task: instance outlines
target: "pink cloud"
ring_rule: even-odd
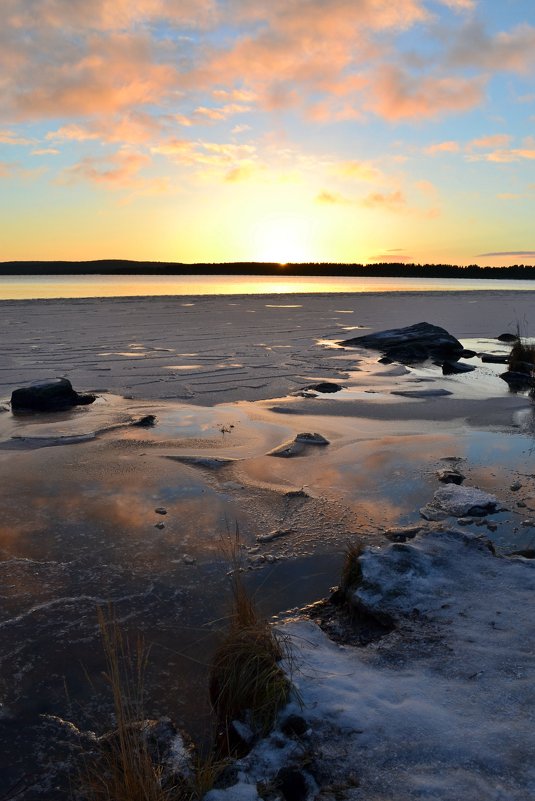
[[[91,157],[86,157],[64,171],[63,177],[64,181],[70,182],[82,179],[112,187],[122,188],[131,184],[131,179],[135,177],[143,167],[147,165],[150,160],[147,156],[139,153],[120,151],[110,156],[99,159]]]
[[[480,104],[484,98],[482,78],[438,77],[431,76],[423,77],[415,77],[395,66],[391,65],[381,68],[374,89],[374,96],[370,103],[372,109],[388,120],[395,122],[403,119],[436,117],[446,113],[466,111]]]

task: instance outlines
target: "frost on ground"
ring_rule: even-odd
[[[294,654],[293,677],[303,701],[302,713],[310,728],[299,740],[291,740],[278,732],[262,742],[239,764],[238,785],[209,793],[210,801],[258,798],[255,783],[272,781],[281,765],[304,767],[308,798],[343,798],[364,801],[461,801],[524,801],[535,796],[535,746],[534,619],[535,563],[522,558],[508,559],[494,556],[482,539],[462,531],[433,531],[419,535],[412,543],[394,544],[382,551],[367,549],[361,557],[362,581],[352,600],[375,615],[394,618],[397,629],[366,649],[334,644],[315,623],[301,619],[288,622],[281,629],[290,637]],[[270,795],[264,797],[283,798],[274,784]]]

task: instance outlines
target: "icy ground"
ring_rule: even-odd
[[[292,620],[280,628],[290,639],[293,652],[293,679],[303,700],[303,709],[293,708],[306,719],[309,729],[303,737],[293,740],[277,732],[257,746],[240,764],[239,784],[207,794],[207,801],[257,800],[256,782],[271,782],[282,765],[299,767],[307,783],[306,798],[347,799],[362,801],[524,801],[535,796],[535,749],[534,618],[535,563],[521,557],[501,558],[493,555],[483,539],[462,531],[434,529],[408,543],[392,545],[381,551],[369,547],[361,557],[362,581],[356,592],[358,603],[377,615],[393,618],[396,630],[364,649],[334,644],[312,620]],[[274,787],[270,798],[282,798]]]

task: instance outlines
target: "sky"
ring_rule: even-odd
[[[114,258],[191,262],[258,261],[373,262],[394,261],[500,265],[535,262],[535,0],[177,0],[2,0],[0,36],[0,261]]]

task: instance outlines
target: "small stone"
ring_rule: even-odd
[[[290,498],[308,498],[310,497],[308,493],[303,489],[298,489],[300,490],[290,490],[285,493],[285,497]]]
[[[516,506],[520,508],[526,508],[526,503],[522,500],[520,500],[516,502]]]
[[[423,525],[414,525],[416,526],[395,527],[386,529],[384,534],[390,541],[398,543],[406,542],[407,540],[412,539],[423,530]]]
[[[306,801],[308,794],[308,789],[307,782],[303,773],[296,768],[288,767],[283,767],[278,772],[275,778],[275,785],[280,791],[285,801]]]
[[[323,381],[316,384],[310,385],[304,388],[306,390],[311,390],[322,393],[334,393],[339,391],[343,389],[341,385],[331,382]]]
[[[272,531],[267,534],[261,535],[257,535],[256,541],[260,543],[265,543],[270,542],[276,539],[287,536],[293,533],[293,529],[277,529]]]
[[[518,335],[513,334],[509,333],[501,333],[497,338],[498,340],[503,342],[512,343],[516,342],[519,338]]]
[[[535,521],[530,519],[526,519],[521,522],[521,526],[526,527],[531,527],[535,526]]]
[[[457,521],[458,525],[463,526],[471,525],[474,521],[473,518],[469,517],[462,517],[457,519]]]
[[[146,428],[153,427],[156,423],[156,415],[149,414],[131,423],[132,426],[137,427],[141,427]]]
[[[277,561],[276,557],[272,554],[267,554],[265,558],[268,563],[272,564],[276,562]]]
[[[196,562],[195,558],[190,555],[186,554],[184,554],[182,559],[184,564],[188,565],[192,565]]]
[[[522,484],[520,482],[516,481],[510,485],[510,490],[514,492],[515,492],[521,489],[522,488]]]
[[[160,521],[161,522],[156,523],[154,527],[160,530],[164,529],[165,528],[165,524],[164,523]]]
[[[494,532],[496,532],[498,528],[498,524],[492,521],[488,521],[487,520],[486,525],[489,531]]]
[[[437,477],[440,482],[448,484],[453,484],[460,485],[466,478],[464,474],[459,471],[455,469],[445,468],[437,471]]]
[[[167,514],[167,510],[165,508],[161,507],[158,507],[154,509],[155,513],[162,515],[166,515]]]
[[[296,435],[295,440],[297,442],[301,442],[306,444],[323,445],[328,445],[329,441],[320,434],[316,432],[312,433],[308,432],[304,432]]]
[[[281,729],[284,734],[290,737],[301,737],[306,734],[309,728],[308,724],[304,718],[299,715],[291,714],[281,723]]]

